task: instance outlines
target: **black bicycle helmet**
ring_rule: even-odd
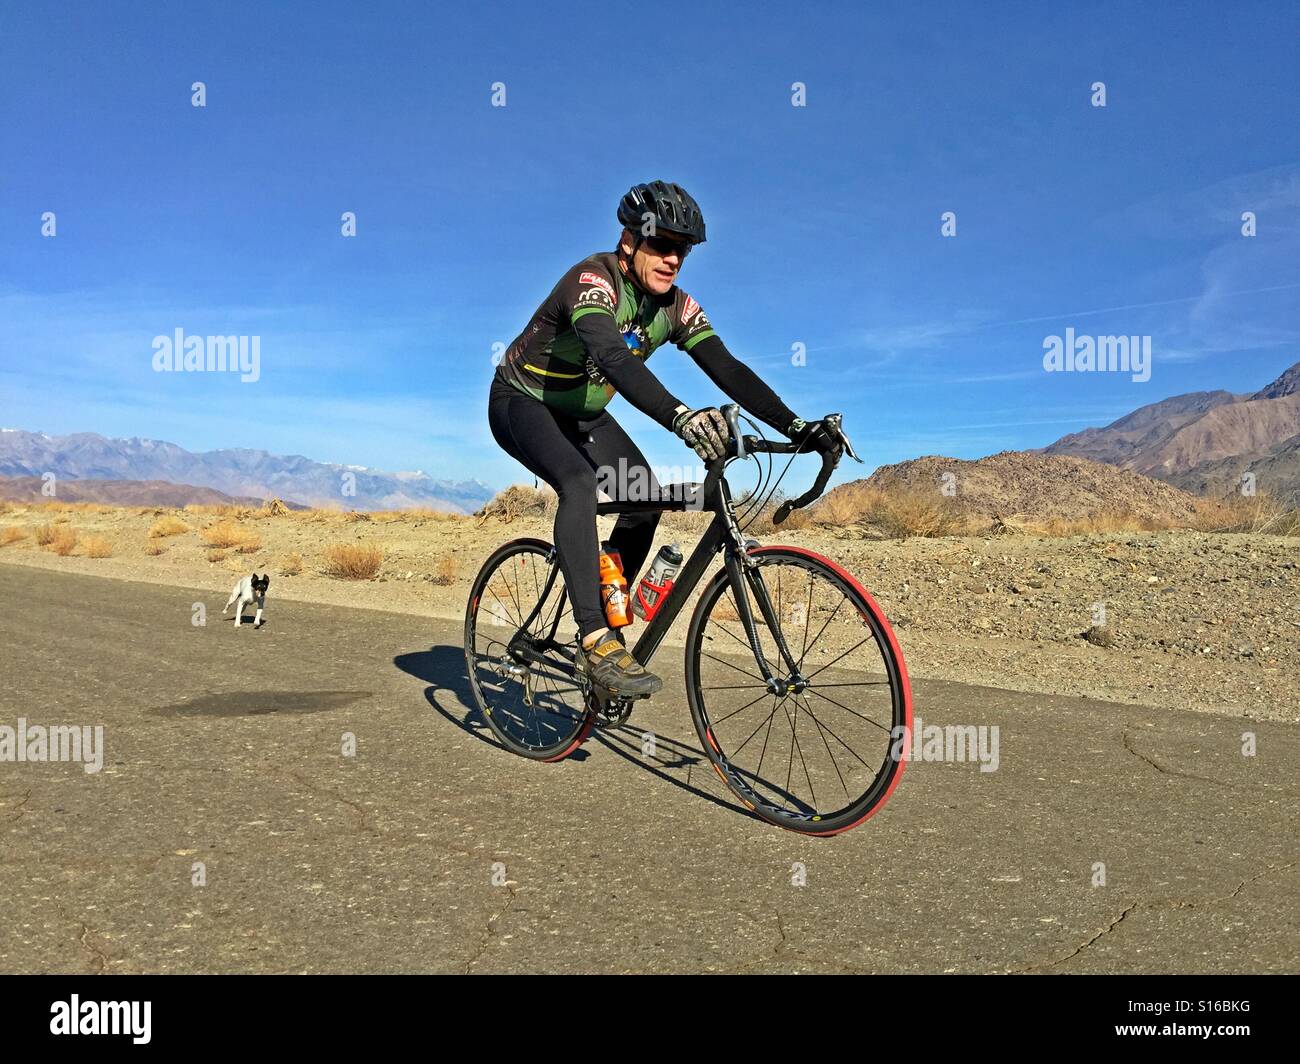
[[[664,231],[684,237],[692,244],[704,243],[706,239],[704,219],[697,203],[680,185],[660,181],[634,185],[621,199],[617,214],[618,220],[631,231],[639,232],[648,215],[652,218],[656,232]]]

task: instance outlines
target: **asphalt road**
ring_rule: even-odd
[[[472,711],[456,623],[269,599],[266,628],[237,630],[218,615],[225,595],[0,565],[0,725],[104,725],[104,769],[89,775],[80,764],[0,761],[0,970],[8,972],[1300,972],[1299,726],[1018,693],[939,682],[914,682],[916,709],[924,722],[999,725],[1000,766],[913,762],[886,808],[860,828],[833,839],[807,839],[763,824],[732,800],[702,757],[681,690],[680,652],[666,647],[657,662],[669,686],[617,733],[598,733],[568,762],[536,765],[500,749]],[[640,734],[658,735],[657,758],[642,757]],[[193,603],[206,603],[207,625],[191,625]],[[1256,756],[1242,756],[1243,731],[1255,732]],[[342,756],[344,733],[356,735],[356,756]]]

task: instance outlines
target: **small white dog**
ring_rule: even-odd
[[[233,604],[235,608],[235,626],[241,626],[243,611],[246,605],[256,601],[256,610],[253,627],[258,628],[263,624],[262,617],[265,604],[265,598],[270,582],[269,573],[260,577],[255,573],[250,576],[245,577],[236,584],[228,601],[222,611],[223,616]]]

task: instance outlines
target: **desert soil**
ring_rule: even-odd
[[[1245,719],[1300,720],[1300,540],[1266,535],[1173,532],[1090,535],[1056,539],[1022,536],[865,540],[851,530],[813,527],[761,536],[765,543],[787,542],[825,554],[851,570],[890,616],[912,676],[955,680],[1000,688],[1229,714]],[[357,520],[338,514],[245,517],[238,522],[261,536],[260,550],[210,560],[200,532],[217,520],[179,511],[128,508],[60,513],[19,505],[0,513],[0,538],[10,526],[26,533],[0,549],[0,562],[206,590],[209,619],[218,614],[236,578],[256,570],[273,575],[266,617],[273,622],[276,598],[460,619],[471,580],[491,549],[510,537],[552,535],[548,518],[522,518],[512,521],[415,517],[384,521]],[[367,581],[340,580],[321,573],[322,549],[336,543],[380,546],[386,558],[378,578]],[[34,544],[33,529],[61,517],[84,536],[99,535],[112,544],[112,557],[90,558],[82,546],[64,558]],[[151,541],[147,529],[167,512],[177,514],[192,530]],[[694,545],[689,516],[671,518],[678,527],[662,528],[658,541]],[[1107,632],[1098,646],[1083,637],[1104,607]],[[283,575],[285,557],[296,550],[304,560],[301,575]],[[669,644],[683,635],[689,611],[684,611]],[[156,557],[144,553],[150,542],[166,548]]]

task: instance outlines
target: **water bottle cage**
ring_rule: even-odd
[[[646,577],[641,580],[637,587],[636,594],[637,601],[644,613],[644,618],[647,622],[652,619],[674,586],[673,579],[665,580],[663,584],[655,584]],[[656,593],[656,597],[653,603],[648,602],[645,597],[646,590]]]

